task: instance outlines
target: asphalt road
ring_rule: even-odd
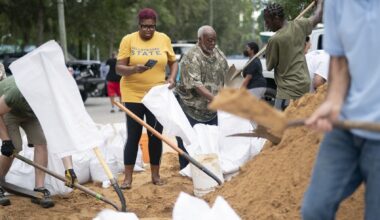
[[[87,111],[94,121],[96,123],[103,124],[114,123],[125,122],[125,113],[123,112],[119,112],[117,107],[115,107],[115,113],[111,113],[110,110],[111,110],[111,106],[110,101],[108,97],[90,97],[86,100],[85,105],[85,107]]]

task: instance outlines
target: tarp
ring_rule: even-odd
[[[73,154],[74,152],[83,151],[100,145],[102,141],[102,135],[91,118],[86,111],[76,83],[73,77],[69,73],[66,67],[62,50],[58,44],[54,41],[49,41],[11,64],[10,67],[15,78],[16,83],[19,89],[33,110],[40,122],[47,140],[48,146],[48,151],[62,157]]]

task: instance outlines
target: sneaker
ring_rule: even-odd
[[[5,197],[5,192],[0,186],[0,205],[5,206],[7,206],[11,204],[11,203],[8,197],[6,195]]]
[[[44,208],[50,208],[54,206],[55,205],[53,201],[50,196],[50,192],[45,188],[43,187],[39,187],[41,188],[34,188],[34,191],[42,193],[42,197],[40,198],[33,198],[32,197],[31,202],[39,205]]]
[[[116,111],[113,109],[111,109],[110,112],[113,113]]]

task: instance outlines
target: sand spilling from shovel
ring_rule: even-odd
[[[223,196],[243,219],[253,219],[257,220],[264,219],[300,219],[300,209],[302,198],[310,180],[311,172],[319,147],[322,135],[308,130],[302,127],[286,129],[281,144],[274,146],[265,146],[263,151],[244,166],[240,175],[225,184],[223,188],[216,191],[206,197],[209,201],[213,202],[217,195]],[[326,88],[322,88],[317,94],[310,94],[306,95],[299,100],[291,104],[285,112],[288,119],[303,117],[310,115],[315,108],[323,101]],[[350,197],[342,204],[338,214],[338,219],[363,219],[363,187]]]

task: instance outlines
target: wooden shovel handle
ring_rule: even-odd
[[[376,132],[380,132],[380,124],[378,123],[368,122],[356,121],[345,120],[341,121],[337,121],[333,123],[333,126],[336,128],[347,129],[359,129],[363,130]],[[287,127],[301,126],[305,125],[305,119],[298,119],[296,120],[292,120],[287,123]]]
[[[154,135],[160,139],[164,142],[170,147],[176,151],[183,157],[213,179],[221,186],[223,182],[214,174],[208,169],[189,155],[181,149],[174,143],[168,138],[164,136],[149,125],[120,103],[118,102],[114,102],[115,105],[125,112],[132,118],[137,121],[137,122],[143,126]]]

